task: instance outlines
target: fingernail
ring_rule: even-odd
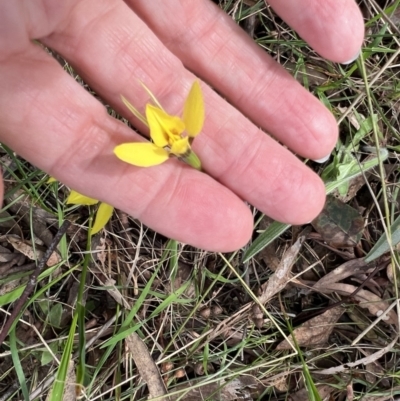
[[[316,162],[321,164],[325,162],[330,158],[331,154],[328,154],[328,155],[320,159],[313,160]]]
[[[349,61],[343,62],[340,64],[347,65],[352,63],[356,60],[357,60],[361,53],[361,49],[357,52],[356,56],[349,60]]]

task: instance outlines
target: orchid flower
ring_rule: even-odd
[[[99,232],[103,228],[104,228],[107,223],[110,219],[113,213],[114,208],[110,205],[101,201],[99,207],[97,211],[94,223],[91,229],[91,234],[93,235]],[[91,205],[95,205],[99,203],[99,201],[81,194],[73,190],[72,189],[66,201],[67,204],[85,205],[87,206]]]
[[[93,225],[91,230],[91,234],[93,235],[99,232],[107,223],[110,219],[113,213],[114,209],[111,205],[101,202],[96,214],[95,221]],[[84,206],[96,205],[99,201],[81,194],[73,190],[71,190],[66,202],[67,204],[86,205]],[[50,177],[47,181],[47,184],[53,183],[58,181],[54,177]]]
[[[201,162],[190,146],[194,138],[201,132],[204,121],[204,105],[203,98],[199,82],[195,81],[192,86],[184,105],[182,118],[169,114],[164,110],[155,97],[143,84],[144,88],[147,91],[155,105],[151,104],[146,104],[145,116],[140,113],[126,98],[122,96],[122,101],[133,114],[141,121],[149,127],[152,142],[138,142],[121,144],[115,147],[114,152],[119,159],[130,164],[141,167],[148,167],[158,165],[166,161],[169,157],[174,156],[187,163],[196,169],[201,170]]]

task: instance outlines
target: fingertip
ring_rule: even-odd
[[[296,128],[292,128],[288,133],[282,130],[285,135],[277,135],[277,138],[283,142],[296,153],[301,156],[312,160],[322,159],[331,153],[337,142],[339,134],[338,125],[336,120],[332,113],[320,102],[308,92],[302,91],[302,97],[297,106],[296,110],[296,118],[292,117],[292,125]]]
[[[316,173],[313,173],[308,185],[311,187],[310,191],[310,195],[306,203],[306,209],[304,215],[301,216],[297,224],[305,224],[313,219],[320,214],[325,204],[326,198],[326,190],[324,182],[321,179]]]
[[[338,125],[335,118],[331,112],[326,109],[324,105],[320,104],[320,107],[324,109],[322,111],[313,113],[314,117],[310,125],[310,129],[313,135],[314,141],[314,145],[304,149],[304,152],[310,152],[307,154],[300,153],[304,156],[313,160],[323,159],[330,155],[336,144],[338,139],[339,133]]]
[[[360,55],[361,53],[361,49],[359,49],[359,50],[355,56],[350,59],[346,61],[341,63],[341,64],[346,65],[348,65],[356,61]]]
[[[322,164],[329,160],[329,159],[331,155],[331,153],[329,153],[329,154],[319,159],[314,159],[313,161],[319,164]]]
[[[355,2],[351,1],[346,1],[346,7],[337,7],[334,14],[328,22],[328,25],[326,37],[322,36],[321,40],[318,40],[314,47],[317,52],[322,56],[334,62],[345,64],[349,64],[355,61],[360,54],[365,32],[363,17],[359,8]]]
[[[293,205],[298,205],[291,208],[287,208],[282,216],[283,222],[295,225],[299,225],[306,224],[313,220],[322,210],[324,206],[326,197],[326,192],[324,183],[318,175],[310,171],[306,180],[304,180],[301,187],[296,188],[296,194],[300,195],[293,201]]]
[[[250,241],[253,231],[254,224],[253,217],[249,208],[244,202],[240,202],[243,204],[237,210],[234,217],[233,215],[229,222],[227,222],[225,227],[226,237],[222,239],[219,249],[220,252],[230,252],[235,251],[243,247]]]
[[[263,211],[274,219],[280,222],[293,225],[299,225],[306,224],[313,220],[321,211],[325,203],[326,192],[324,183],[318,175],[299,161],[296,163],[286,163],[286,169],[280,173],[278,182],[271,188],[271,192],[274,193],[274,197]]]

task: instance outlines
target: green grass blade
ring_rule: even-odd
[[[169,307],[171,303],[180,301],[176,299],[187,289],[190,284],[189,280],[178,289],[167,297],[150,315],[149,317],[145,319],[131,327],[125,330],[121,330],[110,339],[106,343],[101,346],[101,348],[107,347],[111,345],[115,345],[119,342],[123,340],[129,335],[137,331],[146,323],[150,320],[157,316],[162,312]]]
[[[322,399],[314,382],[309,371],[308,367],[304,361],[303,362],[303,374],[305,382],[306,387],[308,391],[309,400],[312,401],[322,401]]]
[[[281,235],[292,225],[286,224],[275,221],[262,233],[256,239],[250,246],[245,253],[243,259],[244,264],[257,254]]]
[[[27,401],[29,401],[29,392],[27,386],[25,377],[17,349],[17,345],[15,329],[10,331],[9,336],[10,347],[11,355],[13,363],[24,398]]]
[[[11,291],[4,294],[0,296],[0,306],[2,306],[13,302],[20,297],[26,286],[26,283],[17,287]],[[46,277],[47,277],[58,268],[62,265],[63,262],[58,263],[60,264],[55,265],[41,273],[38,278],[38,282],[39,282]],[[29,273],[29,272],[25,274],[26,275],[30,274]],[[62,276],[61,277],[65,277],[65,274]],[[32,301],[32,296],[31,299]]]
[[[77,322],[78,324],[79,341],[78,342],[78,363],[76,369],[76,380],[77,384],[83,388],[86,369],[86,364],[85,360],[86,350],[85,321],[85,308],[80,301],[77,305],[77,310],[76,312],[78,316]]]
[[[94,217],[94,212],[89,219],[89,227],[88,231],[86,252],[83,263],[77,298],[77,307],[76,311],[79,337],[78,348],[78,358],[76,380],[77,386],[83,388],[86,369],[86,360],[85,356],[86,352],[85,319],[85,315],[86,309],[84,303],[84,296],[88,267],[89,263],[92,258],[91,248],[92,240],[92,235],[91,235]]]
[[[51,390],[51,394],[48,401],[62,401],[65,387],[69,364],[73,348],[74,339],[77,322],[78,314],[76,313],[73,318],[70,328],[69,334],[65,345],[63,353],[57,373],[53,386]]]
[[[385,233],[378,240],[370,251],[365,258],[365,261],[368,263],[376,259],[381,256],[385,253],[389,251],[391,246],[396,246],[400,241],[400,216],[398,216],[393,223],[390,228],[391,236],[391,244],[389,244],[388,239]]]
[[[173,249],[173,244],[169,243],[163,253],[159,262],[156,267],[154,272],[148,281],[146,285],[140,295],[122,324],[120,330],[109,340],[99,348],[104,348],[109,347],[118,343],[122,339],[123,339],[128,335],[137,330],[137,325],[130,327],[137,313],[150,292],[153,283],[163,265],[164,261],[170,256],[171,246]],[[145,323],[143,322],[138,327]],[[126,330],[129,326],[130,328]]]
[[[336,189],[341,185],[375,167],[379,165],[379,163],[387,159],[389,155],[387,148],[381,148],[379,151],[379,157],[377,156],[355,166],[349,170],[347,176],[340,180],[330,182],[326,183],[326,193],[328,194],[332,192]]]
[[[166,250],[168,250],[170,255],[169,258],[169,268],[171,277],[174,278],[177,272],[178,264],[178,257],[179,259],[178,252],[178,242],[175,240],[169,240],[166,246]]]
[[[250,246],[243,256],[243,263],[247,262],[286,231],[291,225],[277,222],[273,222]],[[360,175],[370,169],[377,166],[379,162],[388,159],[388,150],[383,148],[384,149],[380,149],[380,157],[375,157],[351,168],[346,176],[342,179],[326,183],[326,193],[329,194],[344,183]]]

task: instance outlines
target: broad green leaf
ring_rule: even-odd
[[[40,362],[41,360],[41,366],[47,365],[49,363],[53,361],[53,355],[47,350],[43,351],[41,354]]]
[[[53,361],[54,358],[53,355],[54,354],[56,354],[58,350],[58,342],[51,342],[53,343],[49,343],[48,346],[53,353],[53,354],[50,351],[46,348],[45,347],[41,353],[41,357],[40,359],[41,363],[41,366],[43,366]]]
[[[364,219],[357,210],[341,201],[333,196],[329,196],[321,213],[311,223],[315,230],[321,235],[322,239],[332,246],[339,247],[350,247],[355,246],[360,241],[364,226]]]
[[[378,258],[390,250],[390,246],[385,233],[384,233],[375,244],[365,258],[365,261],[368,263]],[[400,216],[398,216],[393,223],[390,230],[391,234],[391,246],[393,247],[399,243],[400,243]]]
[[[24,285],[20,286],[9,292],[0,296],[0,306],[2,306],[10,303],[13,302],[21,296],[23,292],[26,285],[25,283]]]
[[[52,327],[60,328],[60,326],[62,315],[63,308],[61,303],[56,303],[55,305],[51,307],[50,312],[48,315],[48,319],[49,323]]]

